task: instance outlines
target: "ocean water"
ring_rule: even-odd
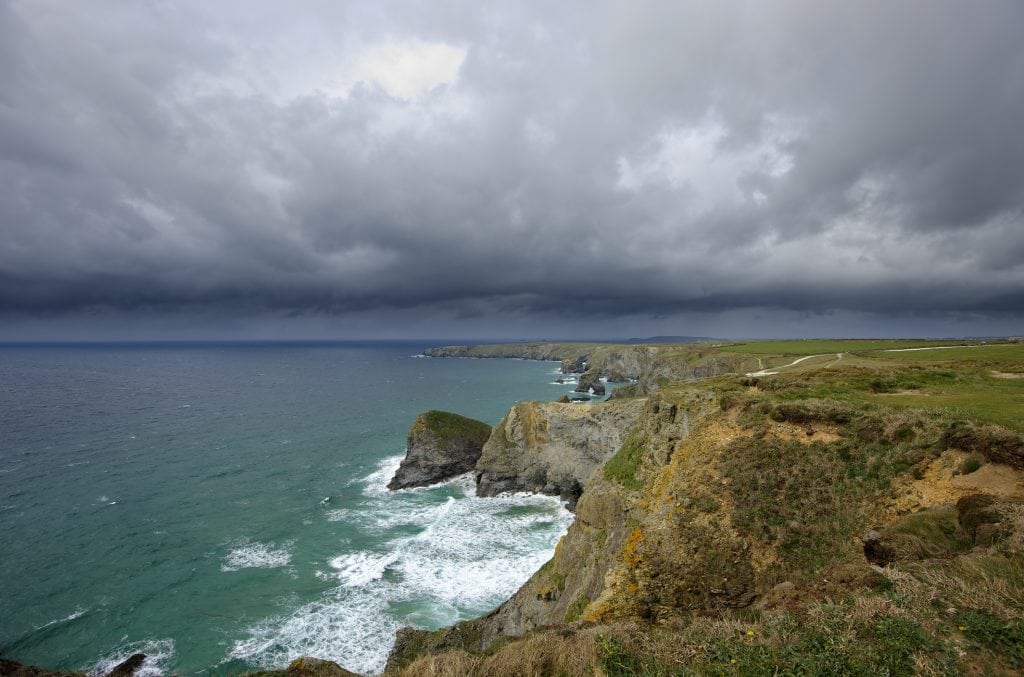
[[[150,655],[146,674],[235,674],[256,668],[281,666],[300,654],[330,658],[357,672],[380,671],[398,626],[434,628],[487,612],[506,598],[547,559],[572,518],[556,498],[521,495],[478,500],[469,477],[425,489],[389,492],[384,488],[404,452],[405,434],[415,415],[429,408],[447,409],[496,424],[517,399],[556,399],[574,386],[554,384],[556,362],[418,358],[425,344],[384,344],[168,344],[0,347],[0,655],[27,663],[101,673],[137,650]]]

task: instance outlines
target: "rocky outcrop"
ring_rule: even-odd
[[[603,396],[606,391],[605,386],[597,372],[589,371],[580,376],[575,392],[588,393],[592,392],[594,395]]]
[[[562,374],[577,373],[582,373],[586,370],[587,362],[590,356],[588,352],[575,357],[563,359],[560,370]]]
[[[422,414],[414,421],[408,433],[406,456],[387,487],[392,490],[430,485],[473,470],[491,433],[491,426],[486,423],[452,413],[433,410]]]
[[[482,652],[499,638],[519,636],[539,628],[585,618],[589,606],[606,592],[609,577],[621,563],[620,554],[645,516],[639,492],[623,485],[624,471],[609,472],[603,463],[593,472],[576,506],[576,519],[556,548],[553,558],[546,564],[506,602],[486,616],[432,632],[402,629],[388,665],[393,667],[408,664],[415,656],[457,649]],[[637,439],[647,440],[632,472],[638,475],[649,475],[668,461],[675,446],[690,433],[691,424],[713,408],[709,399],[694,397],[687,408],[655,398],[596,404],[575,410],[619,412],[624,428],[613,456],[630,456]],[[528,431],[535,430],[534,437],[550,437],[541,421],[548,421],[552,414],[519,404],[498,427],[488,444],[489,449],[504,425],[518,439],[528,438]],[[526,440],[519,449],[537,449],[547,442]]]
[[[639,416],[643,405],[643,400],[627,400],[613,404],[600,403],[585,407],[573,404],[525,402],[515,405],[492,433],[477,463],[477,496],[492,496],[507,491],[527,491],[560,496],[573,507],[595,470],[617,450]]]
[[[356,673],[352,672],[331,661],[307,657],[300,657],[292,661],[286,669],[249,673],[244,677],[361,677]]]
[[[652,364],[662,351],[658,347],[652,346],[605,346],[600,349],[595,350],[587,366],[589,371],[598,376],[602,376],[613,382],[623,382],[638,379],[646,372],[650,370]]]

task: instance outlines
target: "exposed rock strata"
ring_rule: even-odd
[[[430,485],[473,470],[481,454],[484,445],[491,433],[491,426],[486,423],[452,413],[433,410],[421,414],[413,423],[408,433],[406,456],[387,487],[392,490]]]
[[[637,420],[644,404],[641,399],[612,404],[600,403],[585,407],[573,404],[525,402],[517,404],[494,430],[476,464],[478,496],[492,496],[507,491],[527,491],[560,496],[574,506],[585,485],[598,467],[613,455]]]

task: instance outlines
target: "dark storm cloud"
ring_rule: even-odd
[[[0,11],[0,312],[21,317],[103,312],[331,315],[436,313],[454,318],[683,316],[757,308],[816,313],[861,312],[890,316],[969,313],[1018,323],[1024,302],[1024,5],[1015,1],[921,2],[558,3],[486,6],[480,3],[308,3],[299,10],[268,3],[116,3],[4,2]]]

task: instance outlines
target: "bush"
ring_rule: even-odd
[[[982,466],[983,462],[981,459],[976,456],[971,456],[964,459],[960,466],[960,472],[965,475],[970,474],[978,470]]]

